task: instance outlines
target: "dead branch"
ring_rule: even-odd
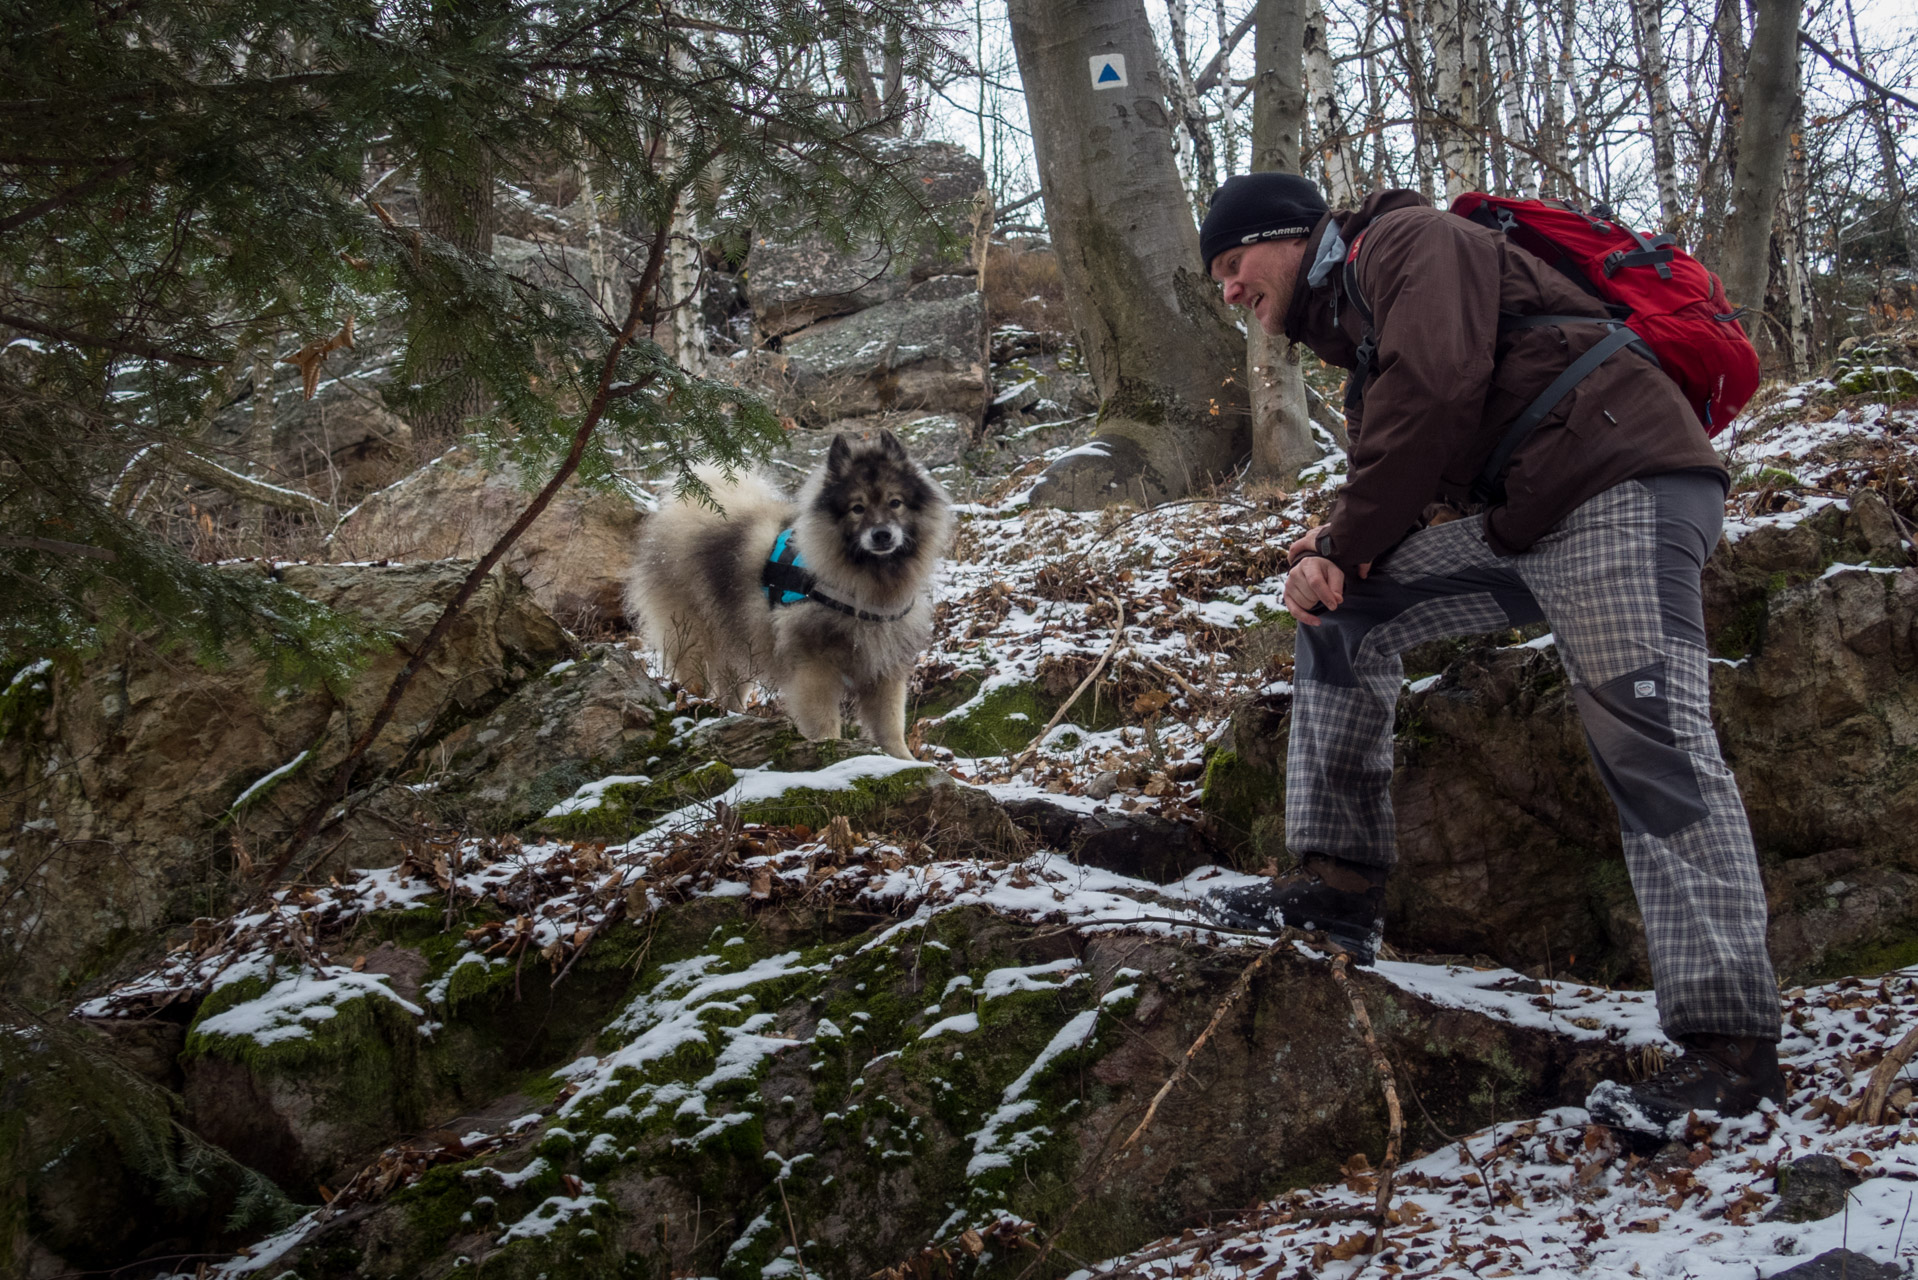
[[[1124,638],[1125,630],[1125,613],[1122,601],[1115,595],[1109,597],[1117,612],[1117,620],[1112,641],[1093,668],[1029,744],[1023,753],[1007,770],[1013,776],[1030,760],[1046,737],[1062,720],[1065,715],[1105,668]]]
[[[430,631],[417,646],[391,682],[381,706],[346,753],[333,778],[309,811],[262,883],[262,890],[273,884],[316,833],[328,809],[348,796],[353,771],[379,734],[391,720],[410,681],[449,632],[461,611],[518,539],[546,508],[579,466],[588,443],[611,400],[620,359],[639,334],[645,297],[656,285],[663,267],[668,237],[663,229],[654,239],[643,276],[632,285],[628,316],[603,360],[595,396],[582,417],[566,459],[541,491],[471,570]]]
[[[1874,1069],[1859,1115],[1860,1122],[1870,1125],[1877,1125],[1883,1122],[1883,1114],[1891,1087],[1900,1072],[1918,1051],[1918,1027],[1914,1027],[1887,1054]]]
[[[1332,959],[1332,976],[1346,994],[1366,1047],[1371,1055],[1380,1079],[1387,1107],[1389,1125],[1387,1146],[1379,1172],[1375,1212],[1377,1216],[1371,1251],[1374,1255],[1381,1251],[1395,1172],[1399,1160],[1403,1118],[1391,1063],[1378,1044],[1363,999],[1346,974],[1348,956],[1342,952]]]
[[[248,477],[171,443],[161,448],[160,453],[165,462],[180,473],[238,497],[266,505],[308,514],[330,525],[338,520],[339,512],[330,504],[315,496]]]

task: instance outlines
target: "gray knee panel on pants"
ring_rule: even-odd
[[[1706,817],[1709,811],[1701,791],[1690,754],[1676,744],[1664,662],[1626,674],[1593,688],[1575,686],[1573,691],[1599,773],[1618,810],[1623,830],[1659,837],[1668,836]]]

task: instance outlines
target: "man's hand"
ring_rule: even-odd
[[[1312,556],[1298,562],[1288,575],[1283,603],[1299,624],[1317,627],[1321,619],[1311,611],[1322,604],[1324,612],[1334,610],[1342,603],[1345,578],[1343,571],[1328,558]]]
[[[1345,578],[1344,572],[1329,560],[1318,556],[1299,557],[1315,549],[1327,526],[1322,525],[1308,531],[1288,547],[1288,559],[1295,564],[1288,578],[1284,601],[1289,612],[1302,624],[1318,626],[1320,618],[1310,611],[1316,606],[1322,606],[1319,612],[1331,612],[1342,603]],[[1372,565],[1368,562],[1359,566],[1359,577],[1367,578]]]

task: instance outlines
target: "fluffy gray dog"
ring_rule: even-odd
[[[777,691],[796,726],[810,739],[839,737],[842,705],[850,695],[861,727],[891,755],[911,759],[904,737],[906,690],[912,667],[932,636],[931,580],[952,533],[950,500],[888,430],[872,441],[835,436],[825,462],[809,476],[795,500],[755,474],[731,480],[702,472],[719,510],[694,500],[678,499],[647,519],[627,597],[629,609],[678,681],[738,711],[748,686],[755,682]]]

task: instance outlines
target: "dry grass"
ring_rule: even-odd
[[[1071,336],[1071,321],[1057,258],[1051,249],[996,242],[988,250],[985,289],[988,323],[993,328],[1012,323],[1038,334],[1054,336],[1063,341]]]

